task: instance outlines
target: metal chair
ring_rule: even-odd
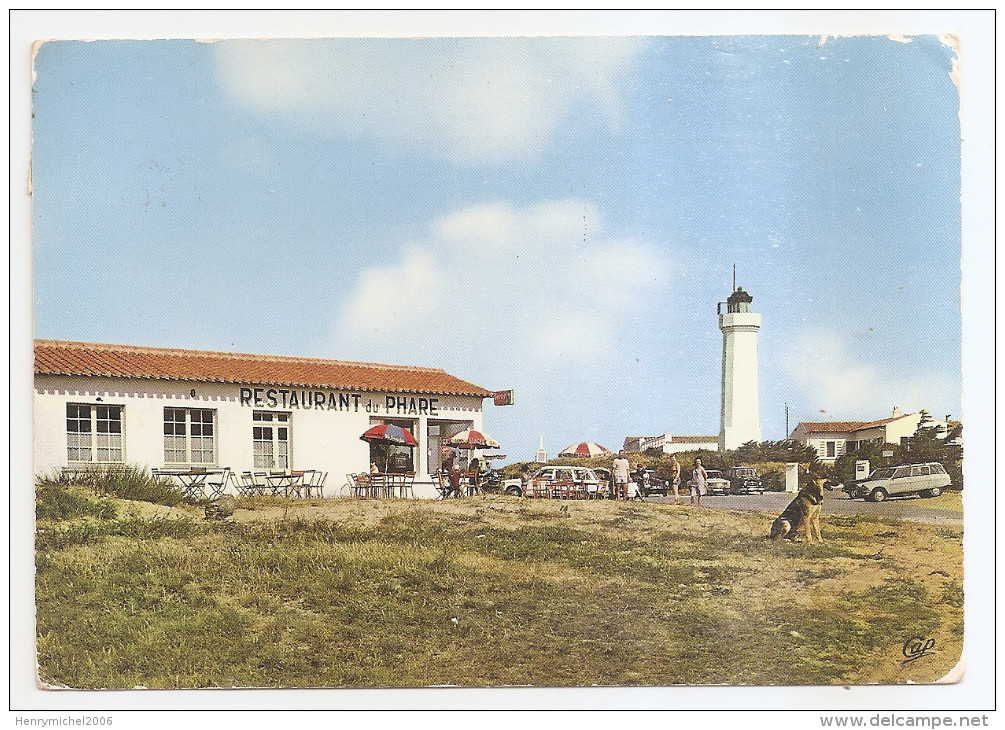
[[[240,496],[254,496],[255,492],[255,487],[253,475],[249,470],[241,473],[239,477],[235,479],[235,485]]]
[[[353,483],[355,487],[356,494],[355,496],[362,499],[369,498],[371,490],[370,475],[365,473],[361,473],[353,476]]]
[[[206,483],[210,488],[210,499],[217,499],[225,492],[229,484],[231,471],[229,467],[224,467],[222,471],[219,475],[213,475],[214,477],[218,476],[218,479],[212,478],[208,479]]]
[[[305,485],[305,471],[299,470],[290,472],[286,488],[286,496],[293,498],[302,498]]]
[[[455,486],[451,480],[451,475],[442,472],[438,474],[438,481],[437,490],[440,495],[440,499],[449,499],[451,496],[460,498],[461,494],[459,487]]]
[[[528,496],[535,498],[551,498],[552,494],[551,483],[543,479],[531,480]]]
[[[369,475],[370,491],[371,496],[376,499],[389,496],[389,486],[388,475],[379,473]]]
[[[314,471],[312,480],[309,489],[309,493],[316,490],[316,496],[323,497],[323,491],[327,478],[328,472]]]
[[[407,493],[408,498],[414,498],[413,485],[415,476],[415,472],[407,472],[401,476],[401,480],[399,482],[399,493],[400,497],[405,498]]]

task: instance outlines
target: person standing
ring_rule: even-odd
[[[702,460],[699,456],[695,460],[692,472],[692,479],[690,483],[690,504],[695,505],[700,507],[700,497],[706,494],[706,489],[707,473],[702,464]]]
[[[670,467],[671,473],[671,485],[673,492],[674,502],[672,503],[676,506],[679,502],[679,491],[681,479],[681,467],[675,454],[672,455]]]
[[[481,466],[478,457],[473,457],[468,464],[468,476],[469,480],[468,491],[468,496],[472,496],[480,491]]]
[[[612,499],[617,499],[622,493],[627,500],[627,486],[629,481],[630,469],[630,463],[625,457],[623,449],[612,463],[612,472],[613,486]]]

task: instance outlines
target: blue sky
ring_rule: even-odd
[[[530,457],[541,434],[550,453],[585,438],[615,449],[628,434],[718,433],[721,336],[716,326],[715,305],[730,293],[733,263],[763,320],[760,343],[761,422],[764,439],[783,438],[787,402],[792,422],[886,417],[894,405],[960,417],[960,132],[952,50],[936,38],[736,36],[655,38],[53,42],[42,45],[35,60],[33,148],[35,333],[36,337],[298,355],[437,366],[491,389],[515,388],[515,407],[486,406],[485,427],[514,459]]]

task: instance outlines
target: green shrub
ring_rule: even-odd
[[[70,489],[63,485],[47,482],[39,484],[36,490],[36,520],[60,521],[89,516],[105,520],[116,519],[116,510],[114,504],[105,499],[94,499],[82,493]]]
[[[785,477],[784,473],[773,471],[769,471],[761,474],[762,485],[766,491],[771,491],[780,492],[785,490]]]
[[[167,479],[152,476],[147,469],[134,465],[115,465],[113,466],[99,466],[79,472],[69,472],[47,477],[41,477],[36,480],[39,487],[72,485],[84,487],[100,496],[112,496],[127,500],[143,501],[166,506],[174,506],[183,502],[192,502],[192,498],[184,498],[173,482]]]

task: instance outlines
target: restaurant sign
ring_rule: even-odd
[[[422,397],[386,395],[383,399],[365,398],[361,393],[270,388],[257,388],[241,387],[239,398],[241,405],[257,408],[276,408],[289,409],[343,411],[405,415],[424,415],[435,416],[439,415],[439,397]]]
[[[499,406],[514,405],[514,392],[511,388],[510,390],[499,391],[493,392],[493,402],[495,406]]]

